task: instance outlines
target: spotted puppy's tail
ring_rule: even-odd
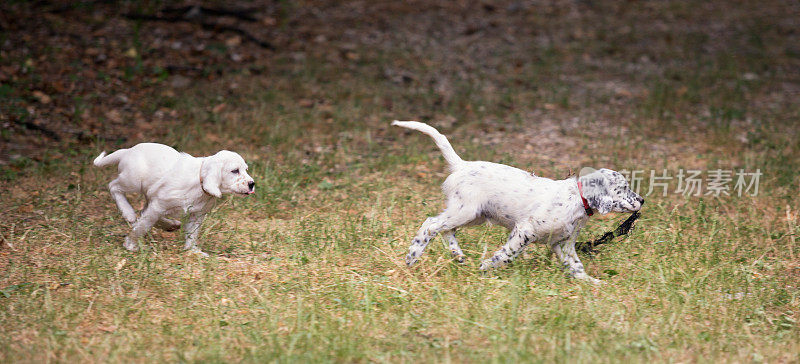
[[[415,121],[399,121],[395,120],[391,124],[398,126],[419,131],[428,135],[433,138],[434,142],[441,151],[444,157],[451,169],[454,169],[464,162],[456,153],[445,136],[440,133],[434,128],[424,123]]]
[[[117,164],[120,160],[123,155],[127,153],[128,149],[120,149],[108,155],[107,156],[104,150],[99,156],[94,159],[93,164],[98,167],[103,167],[108,165]]]

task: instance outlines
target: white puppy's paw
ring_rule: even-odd
[[[133,239],[129,236],[126,236],[123,244],[124,248],[130,251],[135,252],[139,250],[139,247],[138,242]]]
[[[484,271],[494,268],[494,265],[492,259],[487,259],[483,260],[479,267],[479,270]]]
[[[135,212],[123,212],[123,218],[130,224],[136,223],[137,217]]]
[[[201,250],[200,248],[195,246],[196,247],[192,247],[186,250],[188,255],[195,255],[201,257],[208,257],[209,255]]]

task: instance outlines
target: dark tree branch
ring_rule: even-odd
[[[247,40],[256,44],[263,48],[271,50],[275,50],[275,47],[267,41],[261,40],[244,30],[233,26],[224,25],[212,22],[202,21],[195,21],[192,19],[181,15],[165,16],[161,16],[133,13],[124,14],[124,17],[131,20],[154,21],[173,22],[187,22],[199,24],[203,29],[210,30],[217,32],[232,32],[240,35]]]
[[[15,124],[19,125],[29,130],[39,131],[44,135],[56,141],[60,141],[61,137],[55,132],[42,125],[39,125],[30,121],[21,119],[15,119],[17,120],[12,120]]]
[[[250,14],[259,10],[255,8],[237,9],[232,9],[210,8],[202,6],[184,6],[182,7],[167,7],[161,10],[162,13],[166,14],[170,13],[185,16],[190,13],[199,11],[200,15],[228,16],[233,17],[250,22],[256,22],[259,20]]]

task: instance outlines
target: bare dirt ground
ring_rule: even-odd
[[[595,121],[591,131],[601,139],[628,132],[616,129],[615,119],[629,117],[617,111],[654,97],[652,80],[686,84],[700,74],[719,73],[712,83],[738,82],[733,77],[759,85],[746,101],[748,109],[789,109],[798,93],[798,43],[796,3],[776,1],[766,4],[751,2],[724,3],[561,1],[453,2],[255,2],[212,4],[195,8],[151,2],[121,3],[102,1],[66,2],[6,2],[1,15],[0,67],[3,143],[0,147],[0,163],[6,165],[22,157],[39,161],[64,150],[88,146],[100,139],[127,142],[158,137],[182,117],[173,105],[176,96],[196,87],[226,87],[228,95],[237,91],[236,75],[258,79],[267,88],[283,69],[279,63],[314,59],[340,67],[344,73],[389,81],[399,87],[420,89],[432,99],[415,114],[445,123],[464,92],[495,97],[486,102],[509,112],[527,111],[518,118],[535,120],[540,126],[518,134],[523,143],[536,138],[540,150],[574,148],[573,142],[560,140],[564,129],[589,128],[585,120]],[[655,99],[654,114],[675,113],[677,118],[692,118],[715,97],[699,93],[687,102]],[[489,137],[482,142],[499,143],[490,133],[504,133],[504,120],[480,119]],[[728,57],[741,75],[708,69]],[[553,95],[530,113],[521,106],[545,92]],[[671,96],[680,99],[693,88],[679,85]],[[313,87],[298,103],[316,104]],[[205,107],[219,113],[226,107],[224,101]],[[579,116],[559,110],[584,105]],[[506,94],[509,88],[525,90],[526,94]],[[748,120],[740,120],[744,130],[741,139],[746,139]],[[463,111],[477,120],[478,109]],[[559,91],[541,90],[555,84]],[[389,111],[393,100],[382,100]],[[236,10],[226,14],[213,10]]]

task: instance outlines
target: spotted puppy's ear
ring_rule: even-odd
[[[589,206],[598,213],[604,215],[609,213],[612,209],[614,202],[610,195],[597,195],[591,197],[587,199]]]
[[[221,177],[222,169],[219,162],[214,156],[204,158],[201,168],[200,175],[203,190],[207,193],[217,198],[220,198],[222,193],[220,189],[221,185]]]
[[[612,211],[614,201],[608,189],[608,180],[603,170],[593,171],[579,178],[580,183],[582,184],[583,196],[588,202],[590,208],[600,214],[606,214]]]

